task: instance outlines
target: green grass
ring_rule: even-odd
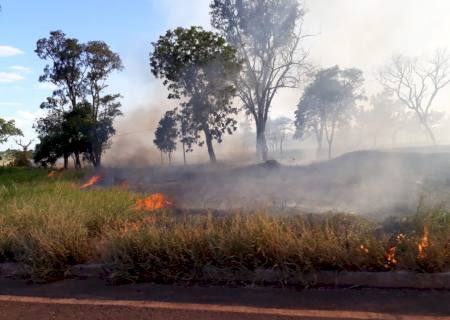
[[[450,266],[450,213],[439,210],[429,210],[408,218],[393,218],[380,223],[349,214],[281,216],[269,215],[262,211],[250,213],[232,212],[225,217],[183,215],[167,210],[156,212],[136,212],[133,205],[140,195],[117,187],[82,190],[76,187],[87,173],[75,171],[60,172],[55,178],[48,178],[46,170],[34,169],[0,168],[0,262],[17,261],[27,265],[33,278],[50,280],[62,278],[70,265],[89,262],[107,263],[118,280],[168,282],[194,282],[201,278],[206,269],[220,270],[230,275],[261,269],[277,270],[285,277],[293,274],[323,270],[362,270],[367,271],[408,270],[422,272],[435,272],[448,271]],[[429,245],[424,252],[424,256],[419,257],[418,247],[425,229],[429,231]],[[387,260],[386,251],[395,246],[395,262]],[[404,235],[397,241],[398,234]]]

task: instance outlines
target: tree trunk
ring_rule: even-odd
[[[80,156],[78,152],[76,152],[75,155],[75,168],[77,169],[81,169],[81,165]]]
[[[163,162],[163,153],[164,152],[160,151],[160,155],[161,165],[165,164]]]
[[[259,123],[256,124],[257,128],[257,134],[256,138],[257,152],[258,156],[260,156],[263,161],[267,161],[268,159],[268,149],[265,134],[265,124]]]
[[[93,166],[96,168],[100,168],[101,166],[101,153],[94,155],[94,159]]]
[[[432,144],[436,144],[436,139],[434,134],[432,130],[428,124],[427,121],[423,120],[421,120],[422,124],[424,127],[432,143]]]
[[[332,154],[332,147],[333,141],[331,140],[332,141],[328,141],[328,160],[331,160]]]
[[[183,162],[185,166],[186,164],[186,153],[185,144],[183,141],[182,145],[183,151]]]
[[[320,128],[315,130],[317,143],[316,155],[316,159],[318,159],[321,157],[323,145],[323,124]]]
[[[168,152],[168,154],[169,166],[171,166],[171,152]]]
[[[69,160],[69,156],[65,154],[64,157],[64,169],[67,170],[68,168]]]
[[[205,138],[209,156],[211,164],[216,162],[216,158],[215,153],[213,147],[211,134],[208,127],[206,126],[205,125],[204,130]]]

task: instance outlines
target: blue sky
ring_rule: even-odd
[[[125,70],[120,74],[114,75],[111,80],[111,89],[124,95],[124,109],[135,100],[147,97],[151,91],[152,80],[148,64],[148,55],[153,41],[166,30],[179,25],[200,24],[209,25],[206,18],[208,1],[199,1],[194,5],[189,6],[187,1],[177,1],[137,0],[129,1],[111,0],[69,1],[47,0],[32,1],[28,0],[0,0],[2,8],[0,15],[0,118],[14,118],[29,139],[33,136],[32,122],[40,114],[39,105],[51,92],[51,87],[47,84],[40,84],[38,80],[45,63],[36,56],[34,52],[36,42],[39,38],[47,37],[51,30],[62,30],[67,36],[77,38],[81,41],[102,40],[108,43],[112,49],[120,54],[124,62]],[[11,141],[0,148],[4,149],[15,144]],[[204,7],[203,12],[194,9],[200,5]],[[191,8],[193,12],[185,15]]]

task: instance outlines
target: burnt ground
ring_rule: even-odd
[[[345,154],[332,160],[309,165],[297,166],[282,165],[275,162],[243,166],[220,163],[215,165],[196,165],[165,167],[123,168],[105,168],[103,185],[112,185],[127,180],[132,188],[143,193],[162,192],[172,197],[177,207],[202,210],[207,209],[225,210],[234,209],[252,210],[262,208],[278,212],[315,212],[338,211],[353,212],[384,217],[390,215],[399,215],[416,212],[420,203],[430,206],[444,205],[448,198],[450,188],[450,152],[420,152],[407,149],[387,151],[361,151]]]

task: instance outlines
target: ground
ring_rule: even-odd
[[[349,289],[332,289],[328,288],[312,289],[247,287],[236,288],[228,287],[199,287],[169,286],[150,284],[141,284],[111,287],[98,280],[69,280],[42,285],[30,284],[23,281],[0,279],[0,319],[19,319],[28,320],[53,319],[57,320],[88,319],[200,319],[335,319],[450,319],[450,295],[450,291],[357,288]]]

